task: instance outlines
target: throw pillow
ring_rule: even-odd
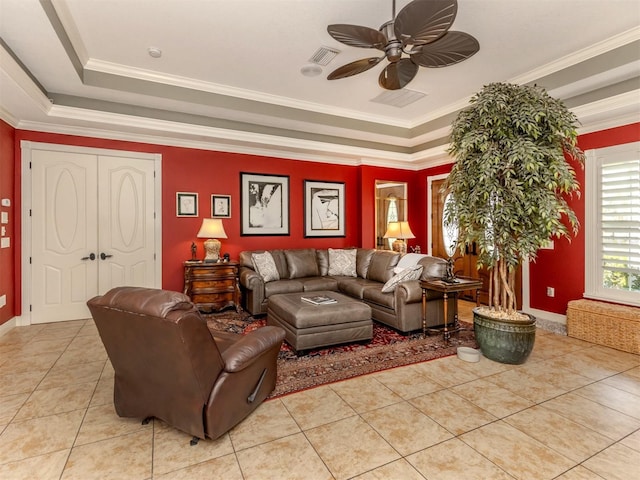
[[[267,251],[263,253],[252,253],[251,258],[254,268],[263,279],[264,283],[280,279],[278,271],[275,262],[271,253]]]
[[[328,275],[335,275],[355,277],[357,276],[356,269],[356,257],[357,253],[356,249],[334,249],[328,248],[329,262],[329,266]]]
[[[388,293],[394,291],[398,284],[408,281],[412,280],[416,280],[420,278],[423,269],[422,265],[417,265],[412,267],[408,267],[399,273],[393,276],[390,280],[386,282],[381,291],[384,293]]]

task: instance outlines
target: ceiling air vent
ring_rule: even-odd
[[[411,90],[404,88],[405,89],[391,90],[386,90],[371,100],[373,102],[396,107],[401,108],[417,101],[426,96],[426,94],[421,92]]]
[[[312,56],[309,60],[309,62],[324,66],[328,65],[340,52],[340,50],[323,46],[318,49]]]

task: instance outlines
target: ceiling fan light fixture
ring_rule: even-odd
[[[321,74],[322,73],[322,69],[319,65],[313,64],[307,64],[309,65],[304,65],[300,70],[300,71],[303,76],[310,77],[315,77]]]
[[[156,47],[149,47],[148,50],[148,54],[153,58],[160,58],[162,55],[162,51],[160,48]]]

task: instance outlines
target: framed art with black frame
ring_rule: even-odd
[[[331,182],[304,180],[305,220],[305,237],[345,237],[345,184],[341,182]]]
[[[198,217],[198,193],[184,192],[176,192],[176,215],[179,217]]]
[[[240,172],[241,208],[241,235],[289,235],[289,176],[260,174]]]
[[[211,218],[231,218],[231,196],[227,195],[211,194]]]

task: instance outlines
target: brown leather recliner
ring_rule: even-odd
[[[87,302],[102,340],[115,371],[114,396],[115,409],[119,416],[145,419],[155,417],[197,438],[217,438],[235,426],[259,405],[274,390],[276,379],[276,361],[284,336],[284,331],[277,327],[264,327],[245,335],[241,335],[209,330],[205,321],[186,295],[171,291],[133,287],[118,287]]]

